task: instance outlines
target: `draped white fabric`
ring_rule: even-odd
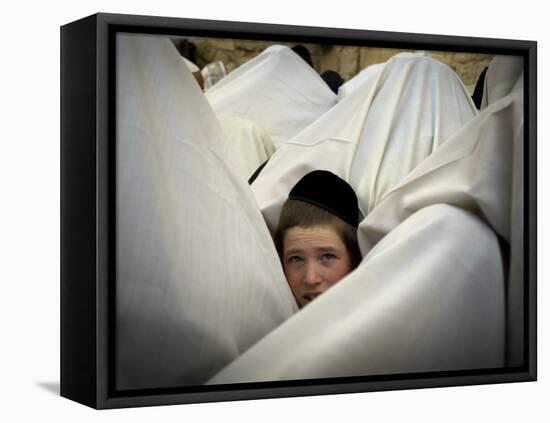
[[[349,182],[358,195],[360,208],[364,215],[368,214],[382,197],[397,184],[417,165],[476,115],[475,107],[458,76],[446,65],[418,54],[402,53],[392,58],[377,73],[375,78],[369,78],[357,89],[297,136],[278,149],[251,187],[270,229],[275,229],[282,206],[290,190],[301,177],[315,169],[329,170]]]
[[[515,56],[495,56],[489,65],[486,73],[482,100],[481,105],[481,110],[494,102],[505,96],[515,89],[523,85],[523,58]]]
[[[276,151],[251,188],[246,184],[228,123],[221,123],[169,41],[153,37],[119,36],[117,60],[117,388],[122,389],[366,375],[499,367],[522,358],[523,180],[523,100],[521,88],[505,95],[478,114],[458,77],[447,66],[415,54],[401,54],[388,61],[376,74]],[[294,182],[313,169],[327,169],[349,181],[358,194],[364,217],[357,233],[364,258],[359,267],[326,293],[298,312],[261,212],[271,230],[275,227],[281,206]],[[297,113],[306,103],[293,103]],[[238,93],[240,84],[233,82],[231,89]],[[255,65],[271,63],[264,57]],[[249,78],[241,79],[245,92]],[[271,109],[275,119],[281,109]]]
[[[363,84],[367,84],[372,83],[371,79],[376,78],[378,74],[383,68],[385,65],[383,62],[378,64],[373,64],[367,67],[360,72],[355,76],[340,86],[338,90],[338,101],[342,101],[343,99],[359,89]]]
[[[524,225],[523,202],[523,141],[523,87],[519,86],[509,94],[489,106],[408,175],[402,183],[388,194],[360,225],[359,238],[362,252],[367,253],[404,221],[417,212],[433,204],[451,204],[476,214],[504,240],[503,250],[508,258],[504,261],[506,286],[506,336],[507,366],[520,366],[524,359],[523,340],[524,317],[523,242]]]
[[[524,283],[523,278],[524,272],[523,255],[524,257],[523,234],[525,229],[523,224],[524,214],[523,209],[524,185],[523,172],[523,114],[519,104],[515,110],[513,118],[513,125],[510,129],[514,134],[512,156],[509,162],[513,173],[507,182],[511,183],[510,234],[511,253],[507,297],[507,361],[510,366],[522,366],[525,352],[523,343],[524,333]],[[520,92],[523,88],[523,58],[512,56],[495,56],[489,65],[485,80],[483,97],[481,108],[485,108],[513,92],[517,98],[515,102],[523,101]]]
[[[442,203],[455,205],[479,215],[506,241],[510,241],[516,223],[521,229],[521,220],[513,221],[511,212],[522,202],[521,183],[523,168],[520,161],[516,161],[516,157],[523,157],[523,89],[519,88],[482,111],[442,146],[421,163],[397,186],[385,195],[374,209],[360,224],[359,234],[363,236],[362,249],[363,253],[367,252],[380,240],[395,227],[416,211],[433,204]]]
[[[182,59],[190,71],[191,72],[193,73],[201,71],[200,70],[200,68],[195,64],[186,58],[182,56]]]
[[[117,212],[116,303],[117,389],[130,389],[164,387],[200,384],[295,312],[296,306],[283,274],[271,239],[245,180],[233,170],[238,166],[230,156],[225,137],[214,114],[188,69],[168,39],[143,36],[120,35],[117,46]]]
[[[268,48],[259,55],[237,68],[205,93],[208,100],[217,114],[231,115],[249,119],[263,127],[271,137],[274,144],[278,147],[297,134],[331,108],[336,102],[336,96],[316,72],[302,59],[288,47],[276,45]]]
[[[275,151],[275,147],[271,139],[265,130],[261,126],[250,120],[234,116],[222,115],[217,115],[218,119],[221,126],[229,141],[227,145],[229,149],[240,165],[239,168],[241,174],[247,180],[259,166],[267,160]]]

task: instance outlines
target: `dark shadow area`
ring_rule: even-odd
[[[61,395],[60,394],[60,383],[56,381],[54,382],[37,382],[37,386],[57,396]]]

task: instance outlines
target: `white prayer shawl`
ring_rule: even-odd
[[[234,116],[222,115],[218,115],[219,122],[228,140],[227,146],[233,156],[238,160],[240,173],[247,180],[259,166],[267,160],[275,151],[275,147],[267,132],[258,124],[250,120]]]
[[[368,66],[352,78],[347,81],[339,87],[338,92],[338,102],[342,101],[343,99],[359,89],[364,84],[372,84],[371,78],[376,78],[378,74],[384,67],[386,63],[380,63]]]
[[[401,184],[388,194],[360,225],[359,238],[362,252],[366,253],[397,226],[417,211],[432,204],[442,203],[455,205],[478,215],[500,236],[506,241],[505,250],[511,256],[507,262],[506,286],[507,300],[506,330],[507,366],[520,366],[524,360],[523,337],[524,311],[523,307],[524,291],[523,235],[524,231],[523,192],[523,141],[523,86],[519,87],[484,110],[443,146],[417,167]]]
[[[347,81],[339,88],[338,93],[338,101],[340,101],[354,92],[361,88],[362,85],[369,83],[371,83],[371,79],[376,77],[379,72],[385,67],[385,63],[376,63],[368,66],[362,70],[356,75]],[[431,57],[430,53],[426,51],[417,51],[413,54],[420,56]],[[405,53],[400,56],[403,56],[411,53]]]
[[[276,45],[268,48],[251,60],[243,64],[205,92],[207,98],[217,114],[232,115],[249,119],[258,123],[268,132],[276,147],[278,147],[297,134],[331,108],[336,102],[336,96],[318,74],[302,59],[288,47]]]
[[[182,58],[184,62],[190,71],[192,73],[199,72],[200,70],[200,69],[197,65],[186,58],[182,56]]]
[[[523,113],[521,108],[516,108],[514,116],[514,144],[511,163],[512,169],[512,193],[510,213],[511,227],[509,240],[511,244],[511,254],[507,296],[507,361],[509,366],[519,366],[523,364],[525,351],[523,347],[524,331],[524,287],[523,238],[524,228],[523,221],[524,217],[523,206],[523,186],[524,182],[523,175]],[[489,65],[485,80],[482,107],[484,108],[498,101],[505,96],[518,97],[523,101],[520,93],[523,89],[523,58],[511,56],[495,56]]]
[[[523,58],[515,56],[495,56],[491,61],[485,76],[485,80],[482,100],[480,109],[483,109],[494,102],[507,95],[515,89],[523,85]]]
[[[116,263],[116,388],[121,389],[139,389],[201,384],[296,311],[296,305],[285,279],[272,241],[246,182],[235,171],[236,164],[229,154],[226,139],[209,104],[169,39],[147,36],[119,35],[117,39],[117,135],[116,192],[117,204],[116,227],[117,250]]]
[[[447,66],[430,58],[411,53],[401,53],[388,61],[375,77],[367,81],[300,134],[279,148],[269,161],[251,187],[271,232],[275,230],[282,206],[290,190],[301,177],[315,169],[329,170],[349,182],[357,193],[361,210],[364,216],[373,209],[382,196],[392,189],[418,164],[475,116],[476,110],[464,86],[456,74]]]

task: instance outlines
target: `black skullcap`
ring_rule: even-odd
[[[328,211],[354,227],[357,227],[359,222],[359,213],[357,196],[350,185],[345,181],[336,175],[328,171],[322,170],[315,170],[305,175],[292,189],[289,194],[289,199],[298,200],[312,204]]]

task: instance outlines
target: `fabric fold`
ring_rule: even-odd
[[[235,116],[248,119],[262,126],[267,132],[277,148],[292,138],[330,109],[336,102],[337,97],[317,73],[299,56],[286,46],[273,45],[254,58],[240,66],[204,93],[216,114]]]
[[[285,279],[272,241],[246,181],[239,173],[227,139],[215,115],[174,46],[167,38],[135,35],[117,35],[116,254],[116,387],[121,390],[176,387],[201,384],[295,312],[297,307]]]

